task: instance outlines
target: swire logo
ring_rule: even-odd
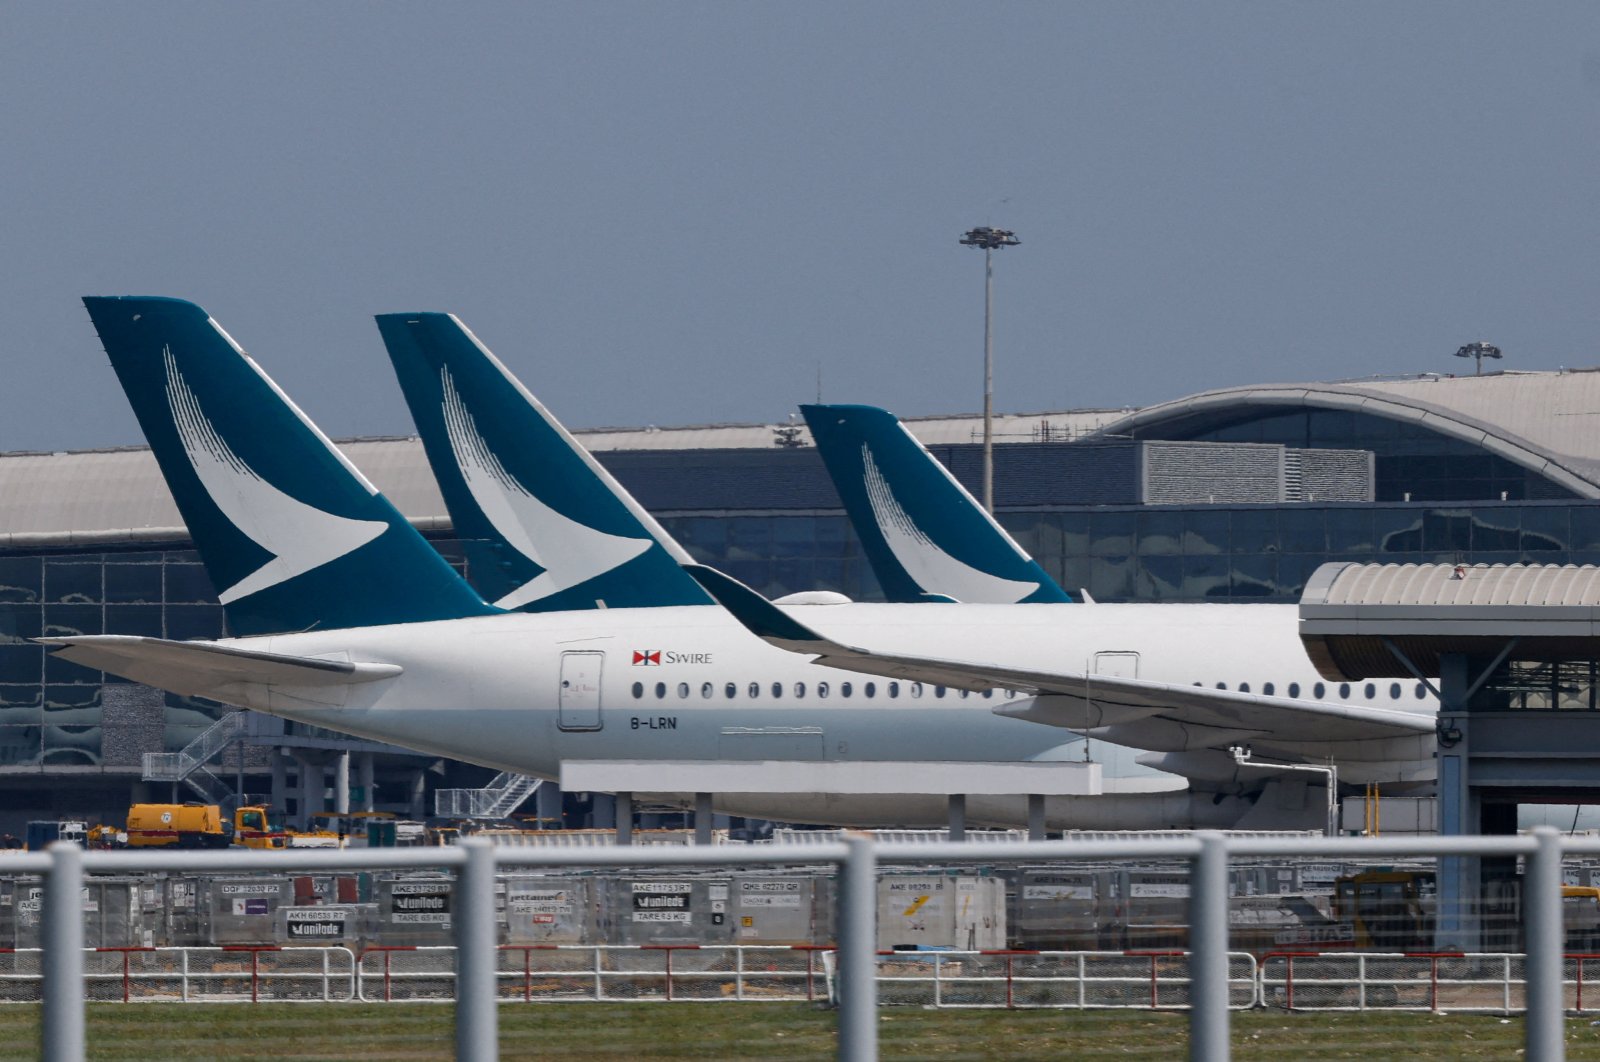
[[[632,666],[660,666],[662,662],[662,652],[658,650],[633,650]]]

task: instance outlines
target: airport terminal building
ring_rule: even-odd
[[[1093,410],[1006,416],[996,421],[995,496],[999,519],[1059,582],[1102,601],[1296,602],[1315,568],[1327,561],[1594,564],[1600,556],[1600,369],[1240,387],[1213,391],[1138,410]],[[218,735],[212,726],[226,711],[47,657],[36,636],[107,633],[203,639],[226,634],[222,610],[148,450],[130,448],[93,452],[0,454],[0,831],[17,832],[28,819],[74,816],[116,821],[132,799],[194,797],[187,788],[145,777],[144,754],[184,750],[205,759],[194,779],[227,791],[246,790],[300,813],[321,808],[326,786],[349,787],[351,804],[420,815],[432,810],[431,790],[479,784],[483,770],[251,714],[243,728]],[[879,592],[803,426],[779,425],[579,432],[604,463],[693,555],[770,595],[828,588],[869,601]],[[472,573],[416,439],[366,439],[340,446],[470,580]],[[977,417],[910,420],[907,424],[975,494],[981,463]],[[569,793],[565,814],[580,825],[590,806]],[[204,733],[213,747],[191,748]]]

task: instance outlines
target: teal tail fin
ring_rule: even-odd
[[[1069,602],[1073,600],[995,521],[891,413],[874,407],[854,405],[807,405],[800,408],[876,576],[890,601],[953,600],[970,603]]]
[[[495,613],[203,310],[184,300],[150,297],[85,297],[84,302],[224,606],[230,632],[239,635],[427,621]]]
[[[501,607],[528,611],[707,604],[712,600],[680,567],[690,557],[468,329],[449,313],[380,314],[378,325],[456,529],[468,552],[470,576],[485,596]]]

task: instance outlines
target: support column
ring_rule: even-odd
[[[695,840],[695,845],[708,845],[712,844],[713,823],[712,795],[707,793],[696,793],[694,818]]]
[[[1439,720],[1438,789],[1440,831],[1442,836],[1462,836],[1480,833],[1480,815],[1470,784],[1469,769],[1470,727],[1464,701],[1469,687],[1468,658],[1454,653],[1440,655],[1440,690],[1442,697]],[[1481,889],[1481,871],[1477,857],[1449,856],[1439,858],[1435,946],[1441,950],[1477,951],[1480,946],[1480,928],[1477,915]]]
[[[534,813],[538,819],[538,829],[558,829],[564,827],[563,800],[563,792],[554,780],[546,780],[539,785],[534,795]]]
[[[633,806],[633,794],[629,792],[620,792],[615,795],[615,812],[616,842],[618,846],[628,846],[632,844],[633,824],[634,817]]]
[[[350,813],[350,766],[351,756],[349,750],[343,750],[338,753],[334,763],[334,811],[343,817]],[[341,822],[340,829],[344,829],[346,824]]]
[[[361,797],[358,802],[359,810],[366,812],[372,812],[375,806],[374,779],[374,754],[369,752],[359,753],[357,759],[358,785],[361,791]]]
[[[1046,839],[1045,797],[1041,794],[1029,794],[1028,799],[1028,837],[1030,841],[1042,841]]]
[[[412,772],[410,780],[410,791],[408,796],[409,812],[410,817],[421,820],[427,818],[426,795],[426,771],[419,768]]]
[[[326,788],[325,769],[322,764],[313,762],[306,754],[296,753],[295,758],[299,773],[297,799],[298,797],[297,825],[304,830],[312,824],[312,815],[323,810],[323,795]]]
[[[948,798],[948,829],[950,841],[966,841],[966,796],[962,794],[951,794]]]

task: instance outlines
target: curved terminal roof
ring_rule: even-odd
[[[1412,674],[1389,649],[1392,644],[1428,676],[1437,675],[1440,653],[1496,655],[1513,639],[1518,660],[1583,659],[1600,655],[1600,566],[1530,565],[1369,564],[1337,562],[1321,565],[1308,582],[1299,606],[1300,636],[1313,663],[1325,677],[1338,681],[1383,677],[1408,677]]]
[[[81,452],[0,454],[0,547],[28,548],[140,541],[184,541],[189,537],[151,452],[142,446]],[[426,530],[450,527],[446,510],[418,438],[340,440],[339,447],[409,520]],[[605,429],[575,433],[586,446],[597,451],[778,449],[780,424],[663,428]],[[995,436],[1000,442],[1061,441],[1082,437],[1124,414],[1123,410],[1081,410],[1053,413],[1012,414],[995,418]],[[927,446],[977,442],[981,437],[981,418],[970,416],[907,418],[907,425]],[[799,444],[810,446],[809,433],[797,422]]]
[[[1253,407],[1264,411],[1303,408],[1355,411],[1409,422],[1473,444],[1533,470],[1585,498],[1600,498],[1600,369],[1565,369],[1555,372],[1507,372],[1473,376],[1428,375],[1410,378],[1357,380],[1326,383],[1269,384],[1213,390],[1141,409],[1104,427],[1102,435],[1135,435],[1156,427],[1181,429],[1185,422],[1203,422]]]

